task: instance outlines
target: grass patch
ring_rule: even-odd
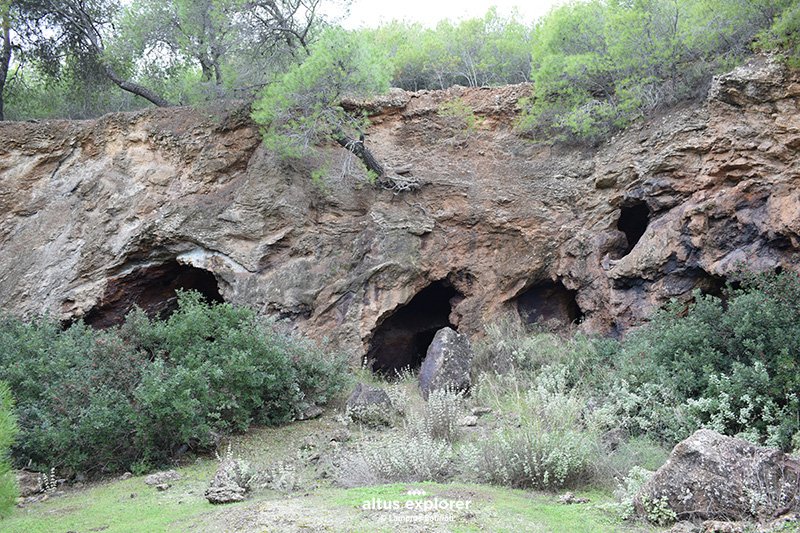
[[[0,524],[2,531],[24,531],[28,533],[63,531],[149,532],[158,531],[249,532],[294,531],[369,532],[419,531],[431,527],[456,532],[490,531],[499,533],[523,531],[565,533],[643,532],[652,530],[641,526],[623,526],[595,506],[610,501],[610,496],[601,492],[579,493],[590,498],[592,503],[567,506],[556,503],[556,495],[471,484],[402,483],[355,489],[321,489],[314,492],[283,497],[269,496],[227,506],[211,506],[201,494],[216,465],[214,461],[202,461],[195,465],[180,469],[183,479],[163,493],[145,485],[143,477],[98,484],[86,489],[59,496],[16,512],[14,516]],[[453,503],[453,509],[433,510],[424,506],[440,502]],[[399,509],[377,509],[378,501],[399,504]]]
[[[171,531],[180,530],[179,524],[189,518],[212,510],[212,506],[204,499],[203,493],[216,468],[216,461],[201,461],[193,465],[180,469],[182,479],[174,484],[168,491],[160,492],[144,483],[144,476],[138,476],[122,481],[110,481],[94,484],[84,489],[74,489],[43,502],[15,510],[12,516],[0,523],[0,531],[24,531],[28,533],[45,533],[73,531],[77,532],[96,531],[112,532],[152,531]]]

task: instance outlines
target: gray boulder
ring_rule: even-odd
[[[427,351],[426,357],[421,366],[419,374],[419,384],[422,395],[426,400],[431,392],[435,390],[447,389],[456,392],[467,392],[471,386],[470,370],[474,354],[466,337],[447,327],[437,332]]]
[[[180,474],[174,470],[168,470],[154,473],[145,477],[145,483],[150,486],[156,486],[173,483],[180,480],[181,478]]]
[[[205,492],[205,496],[208,501],[213,504],[222,504],[243,501],[247,492],[249,491],[251,476],[249,472],[249,467],[244,461],[226,458],[220,464],[209,486]]]
[[[676,445],[667,461],[642,488],[633,500],[638,514],[653,521],[662,522],[678,520],[757,520],[764,521],[800,508],[800,495],[797,490],[800,479],[800,462],[777,449],[756,446],[744,440],[725,436],[710,430],[699,430],[690,437]]]

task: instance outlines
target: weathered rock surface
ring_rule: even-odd
[[[208,501],[213,504],[221,504],[237,502],[244,500],[249,489],[250,479],[247,466],[242,461],[225,457],[221,462],[217,469],[213,478],[205,492],[205,496]]]
[[[44,491],[42,473],[23,470],[18,470],[15,474],[18,489],[21,497],[26,497],[38,494]]]
[[[465,335],[461,335],[450,328],[443,328],[436,333],[433,340],[428,349],[426,357],[421,366],[418,379],[419,385],[423,398],[427,399],[431,392],[444,389],[455,392],[464,392],[469,391],[471,383],[470,372],[473,356],[473,352]]]
[[[176,470],[169,470],[154,473],[145,477],[145,483],[150,486],[156,486],[168,484],[181,480],[181,476]]]
[[[754,520],[767,521],[784,514],[800,510],[800,462],[777,449],[757,447],[744,440],[721,435],[711,430],[699,430],[674,448],[668,460],[645,485],[636,496],[634,503],[638,513],[645,518],[652,514],[653,509],[666,505],[679,520]],[[663,512],[657,515],[663,517]]]
[[[365,423],[371,425],[378,425],[389,424],[394,413],[394,408],[390,398],[386,392],[382,388],[362,383],[358,383],[347,399],[345,407],[346,415],[354,421]]]
[[[388,167],[400,169],[425,182],[420,191],[396,195],[389,191],[341,186],[326,194],[311,182],[309,161],[280,162],[261,146],[257,127],[239,110],[210,117],[186,108],[109,115],[95,120],[0,123],[0,307],[22,314],[49,312],[64,320],[82,317],[99,326],[114,323],[135,303],[154,314],[167,314],[174,305],[174,288],[196,288],[208,296],[290,318],[300,330],[350,348],[356,362],[369,353],[386,371],[419,364],[434,331],[446,325],[470,336],[481,334],[484,318],[517,311],[534,319],[583,320],[583,329],[615,334],[641,322],[652,309],[671,297],[688,298],[692,290],[718,292],[735,260],[745,259],[757,267],[791,266],[800,247],[800,86],[798,78],[763,56],[716,79],[708,100],[632,127],[598,150],[531,144],[518,137],[512,126],[517,99],[527,93],[527,86],[404,93],[396,91],[370,107],[374,113],[369,145]],[[485,120],[476,131],[437,111],[442,102],[458,97]],[[413,302],[415,311],[399,321],[392,318]]]

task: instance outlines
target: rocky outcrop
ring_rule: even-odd
[[[250,488],[250,482],[252,478],[252,474],[249,467],[246,463],[240,460],[228,458],[224,458],[220,463],[209,485],[204,494],[209,503],[214,504],[223,504],[243,501]]]
[[[792,265],[800,244],[800,200],[797,150],[800,145],[800,86],[797,78],[764,56],[715,80],[709,99],[632,127],[598,150],[534,144],[521,139],[512,126],[517,98],[526,95],[527,86],[394,94],[374,106],[369,143],[386,165],[422,181],[419,192],[401,193],[349,185],[342,160],[334,164],[326,192],[312,183],[309,161],[279,161],[260,144],[258,129],[242,110],[221,111],[213,117],[185,108],[112,115],[86,122],[49,121],[0,124],[0,307],[24,314],[49,312],[65,320],[83,317],[98,326],[114,323],[135,303],[154,315],[169,313],[176,288],[196,288],[208,296],[289,318],[301,331],[351,349],[355,363],[366,355],[386,371],[420,364],[435,331],[448,326],[470,336],[481,335],[483,320],[508,311],[534,319],[581,320],[585,329],[615,335],[641,322],[653,308],[673,297],[688,298],[692,290],[719,291],[733,262],[743,259],[758,267]],[[476,128],[438,111],[442,101],[458,98],[484,119]],[[331,146],[330,154],[342,158],[345,152]]]
[[[800,462],[777,449],[759,447],[741,439],[724,436],[710,430],[699,430],[674,448],[668,460],[641,489],[634,499],[634,504],[640,516],[661,522],[668,518],[684,520],[755,520],[768,521],[784,514],[800,510]]]

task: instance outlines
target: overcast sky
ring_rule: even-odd
[[[343,27],[353,29],[363,26],[376,27],[382,22],[387,22],[394,19],[420,22],[429,27],[434,27],[439,20],[448,19],[455,21],[484,16],[491,6],[497,6],[500,14],[506,16],[510,14],[513,7],[517,6],[523,21],[527,23],[547,13],[552,5],[563,3],[564,0],[353,0],[350,10],[350,16],[343,21]]]

